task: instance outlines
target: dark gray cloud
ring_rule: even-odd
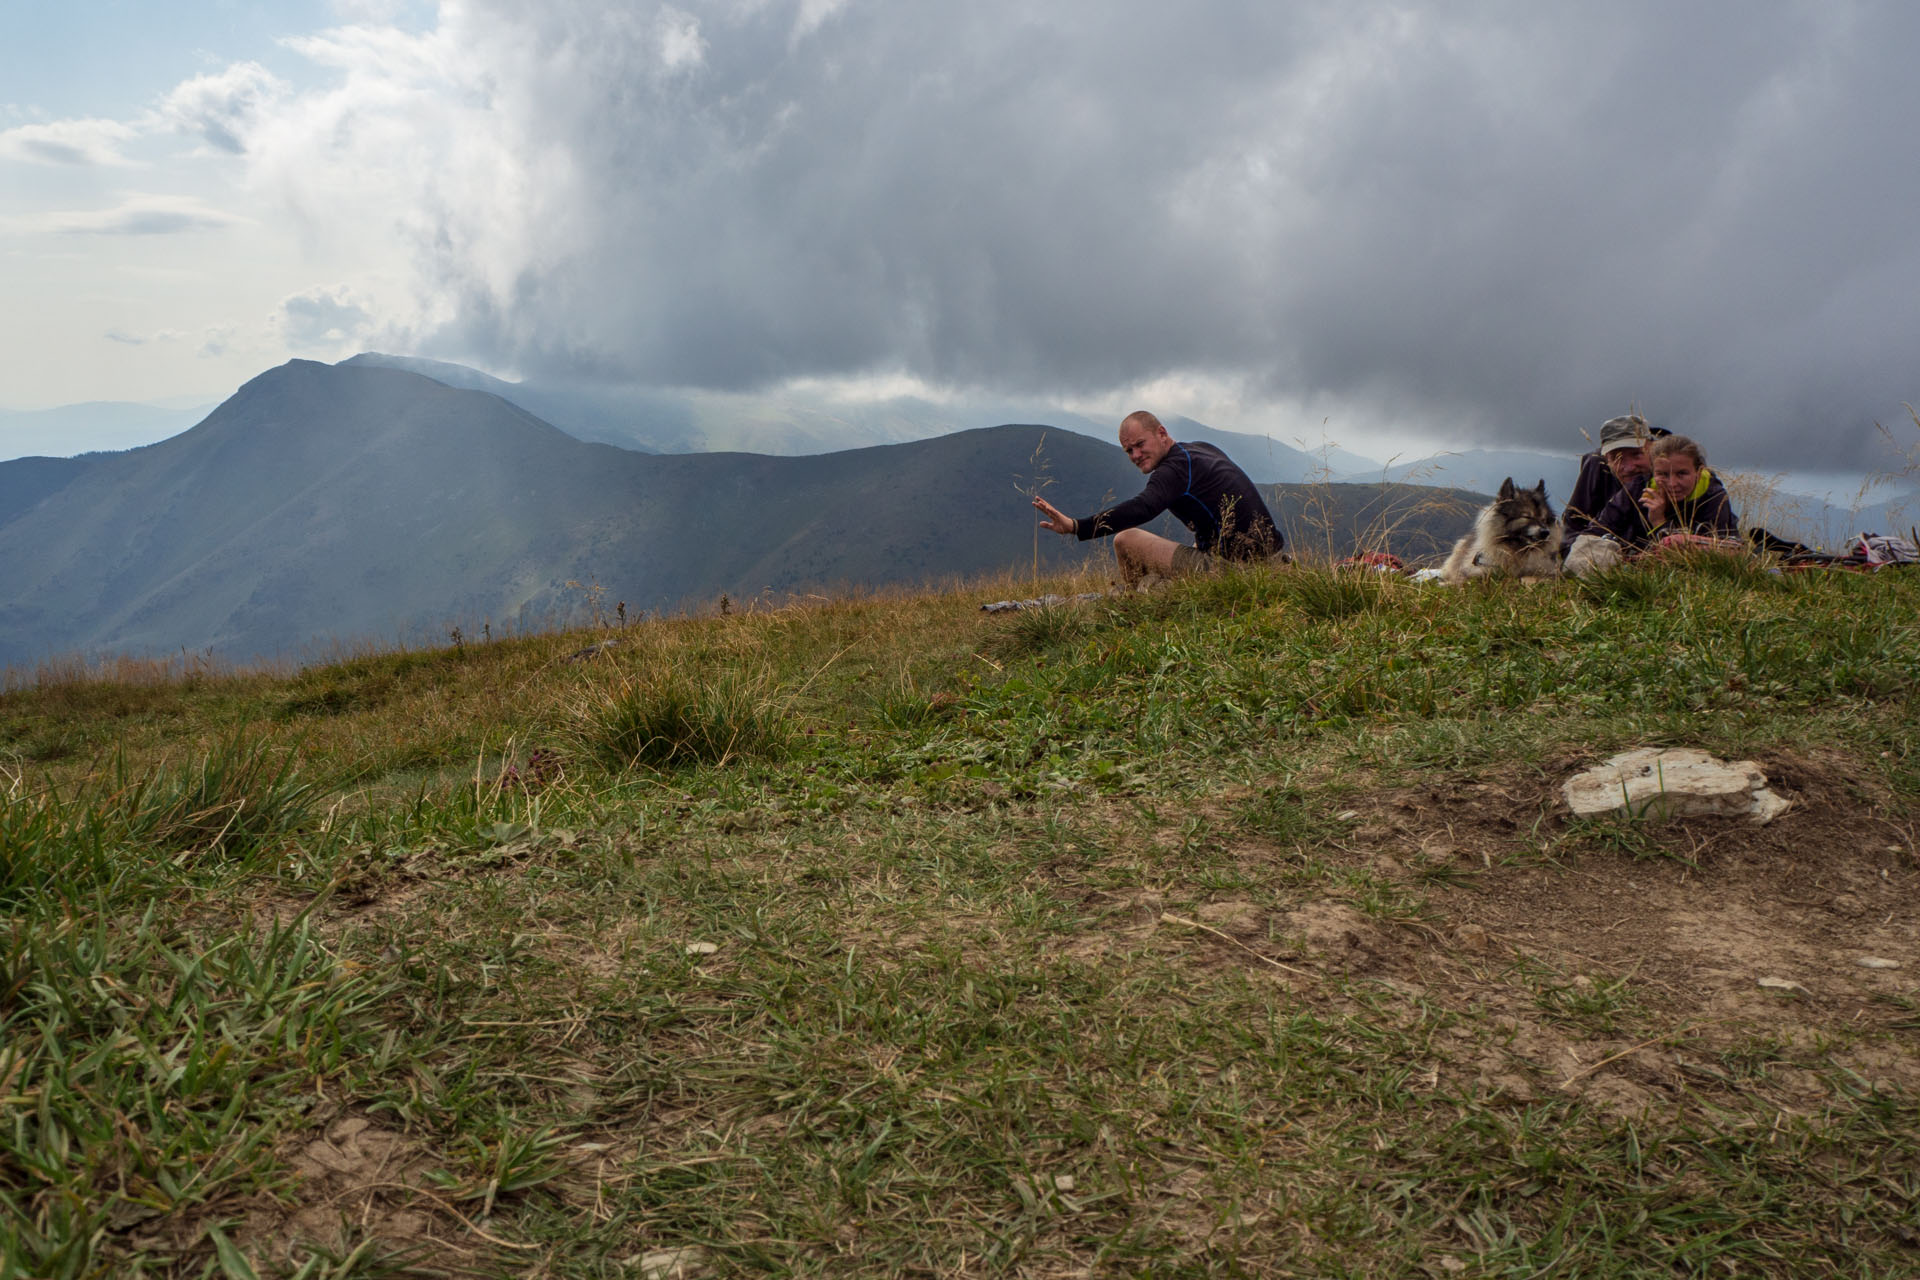
[[[903,370],[940,383],[1022,394],[1081,394],[1183,371],[1237,379],[1274,398],[1330,399],[1458,438],[1560,447],[1633,401],[1652,417],[1737,449],[1748,466],[1838,466],[1867,461],[1879,445],[1872,426],[1920,396],[1920,241],[1910,229],[1919,199],[1919,5],[1884,2],[1533,5],[1312,3],[845,5],[809,27],[790,2],[653,9],[589,0],[481,1],[448,17],[442,33],[479,66],[523,169],[539,232],[508,270],[475,247],[470,211],[449,207],[418,238],[437,289],[457,303],[437,347],[523,368],[735,389],[797,376]]]

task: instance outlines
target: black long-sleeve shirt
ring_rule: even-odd
[[[1597,532],[1593,527],[1610,500],[1624,488],[1600,452],[1595,451],[1581,456],[1579,474],[1570,497],[1566,501],[1563,512],[1564,550],[1574,538],[1584,533]]]
[[[1276,522],[1249,476],[1210,443],[1176,443],[1150,474],[1140,495],[1077,521],[1076,534],[1083,541],[1140,526],[1169,511],[1194,534],[1196,550],[1233,559],[1260,559],[1281,551],[1284,541]]]

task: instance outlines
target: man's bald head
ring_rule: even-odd
[[[1142,473],[1151,473],[1172,449],[1174,443],[1165,427],[1153,413],[1143,410],[1131,412],[1123,419],[1119,432],[1119,443],[1129,458]]]

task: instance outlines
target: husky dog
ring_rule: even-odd
[[[1442,570],[1443,580],[1455,583],[1482,576],[1507,576],[1525,578],[1557,577],[1560,573],[1561,528],[1547,500],[1544,479],[1528,491],[1517,489],[1511,477],[1504,481],[1494,502],[1481,511],[1471,532],[1457,541]]]

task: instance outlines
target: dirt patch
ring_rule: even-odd
[[[1920,888],[1911,835],[1892,823],[1853,772],[1809,759],[1761,761],[1777,788],[1791,795],[1795,808],[1765,828],[1737,819],[1701,819],[1617,832],[1619,847],[1569,828],[1557,811],[1557,783],[1475,784],[1462,793],[1389,793],[1361,806],[1371,858],[1420,883],[1444,928],[1420,960],[1430,979],[1443,974],[1452,997],[1480,1007],[1503,996],[1515,1019],[1511,1041],[1480,1067],[1495,1083],[1527,1064],[1538,1077],[1561,1072],[1567,1087],[1631,1111],[1698,1083],[1705,1062],[1761,1040],[1776,1045],[1775,1062],[1788,1063],[1821,1039],[1844,1046],[1831,1059],[1844,1066],[1856,1055],[1881,1079],[1909,1088],[1920,1083],[1920,1044],[1912,1043],[1910,1002],[1920,975],[1920,929],[1909,906]],[[1761,1074],[1789,1094],[1805,1094],[1809,1075],[1784,1065]]]
[[[1638,1113],[1723,1088],[1761,1094],[1790,1110],[1816,1105],[1831,1087],[1812,1066],[1837,1066],[1889,1087],[1920,1090],[1920,918],[1910,909],[1920,890],[1913,830],[1890,820],[1885,800],[1846,761],[1776,756],[1759,762],[1793,808],[1766,827],[1727,817],[1638,826],[1570,823],[1560,804],[1559,780],[1583,761],[1555,761],[1552,773],[1466,780],[1352,796],[1333,836],[1291,852],[1256,841],[1234,844],[1235,863],[1253,884],[1278,890],[1261,903],[1239,895],[1171,908],[1213,936],[1209,947],[1191,929],[1169,930],[1163,944],[1188,950],[1197,962],[1271,969],[1277,961],[1322,980],[1288,984],[1305,998],[1342,1004],[1341,983],[1370,982],[1417,1010],[1452,1009],[1462,1017],[1436,1049],[1435,1080],[1520,1102],[1572,1094],[1618,1113]],[[1137,944],[1180,891],[1174,889],[1086,895],[1095,927],[1068,950],[1088,957]],[[1321,891],[1282,888],[1274,872],[1300,866],[1302,854],[1330,867]]]
[[[490,1261],[512,1253],[459,1211],[428,1180],[441,1164],[423,1144],[360,1114],[350,1114],[286,1140],[280,1149],[296,1180],[288,1201],[258,1203],[231,1232],[235,1245],[258,1263],[295,1265],[316,1245],[342,1255],[372,1239],[381,1253],[402,1254],[415,1264],[456,1275],[494,1274]]]

